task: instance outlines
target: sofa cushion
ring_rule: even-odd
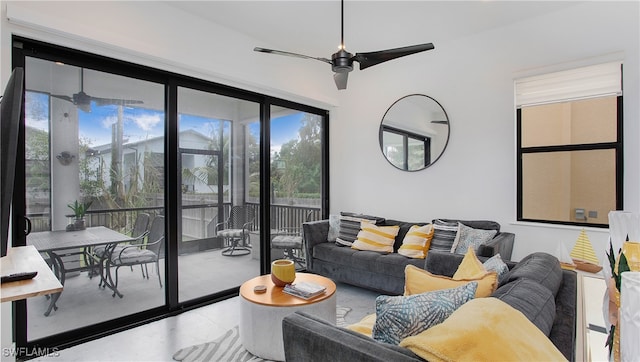
[[[320,243],[313,248],[312,252],[315,259],[326,261],[344,268],[356,271],[363,271],[374,272],[378,274],[388,275],[403,279],[405,272],[405,265],[410,264],[419,267],[423,267],[424,261],[420,259],[411,259],[396,253],[383,255],[377,252],[367,251],[360,251],[350,248],[340,247],[333,243]]]
[[[399,226],[379,226],[366,222],[362,222],[356,239],[353,243],[351,247],[357,250],[366,250],[387,253],[393,252],[393,247],[395,240],[395,238],[399,230]]]
[[[466,279],[461,279],[457,280],[444,276],[432,274],[425,270],[416,267],[408,264],[405,268],[405,282],[404,295],[409,295],[418,294],[431,291],[454,288],[468,283],[472,281],[477,281],[478,285],[475,297],[487,297],[493,293],[497,284],[497,276],[495,272],[488,272],[480,278]]]
[[[406,296],[390,296],[382,295],[376,298],[376,319],[371,336],[378,341],[393,344],[397,344],[406,337],[418,334],[434,325],[441,323],[463,304],[474,298],[478,282],[470,282],[455,288],[441,290]]]
[[[414,258],[424,259],[429,249],[434,232],[433,226],[431,223],[423,226],[416,225],[412,225],[408,232],[406,234],[403,239],[402,244],[398,250],[398,253],[407,257]]]
[[[458,229],[451,251],[460,254],[466,253],[469,247],[473,247],[474,251],[478,250],[479,246],[484,244],[493,238],[497,234],[497,230],[492,230],[476,229],[465,225],[461,223],[458,223]]]
[[[514,266],[506,275],[501,285],[514,281],[521,278],[526,278],[531,279],[548,288],[555,297],[562,281],[562,270],[559,261],[555,256],[542,252],[536,252],[527,256]]]
[[[543,333],[524,317],[522,313],[496,298],[478,298],[470,301],[460,307],[448,318],[443,322],[415,336],[405,338],[399,345],[409,349],[427,361],[564,361],[565,357]]]
[[[434,235],[431,243],[430,250],[443,251],[450,252],[452,246],[455,240],[458,228],[458,221],[446,221],[439,219],[433,220],[434,231]]]
[[[340,216],[339,233],[338,237],[336,239],[336,244],[343,246],[351,246],[361,228],[361,223],[366,222],[376,224],[383,222],[383,218],[372,216],[345,212],[341,212]]]
[[[547,288],[536,282],[529,279],[521,278],[506,284],[497,289],[492,295],[520,311],[547,336],[548,336],[552,328],[556,313],[555,299],[553,294]]]

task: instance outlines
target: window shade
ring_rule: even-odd
[[[617,62],[606,63],[536,76],[519,79],[515,81],[516,95],[516,104],[518,108],[524,106],[565,101],[593,97],[622,94],[622,62]]]

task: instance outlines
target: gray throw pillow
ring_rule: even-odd
[[[339,223],[339,233],[336,239],[336,245],[351,247],[353,243],[356,239],[357,235],[361,228],[361,222],[367,222],[375,224],[378,224],[384,221],[384,218],[366,215],[345,212],[341,212]]]
[[[498,253],[485,261],[483,264],[484,268],[488,271],[493,271],[497,273],[498,278],[498,282],[501,283],[505,279],[506,275],[509,270],[508,267],[501,258],[500,254]]]
[[[340,216],[335,214],[331,214],[330,216],[329,214],[329,229],[328,234],[327,241],[331,242],[335,242],[339,234]]]
[[[450,252],[456,237],[458,229],[458,221],[445,221],[440,219],[436,219],[433,221],[434,233],[429,250],[433,250],[440,251]]]

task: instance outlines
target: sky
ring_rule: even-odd
[[[139,141],[150,138],[159,137],[164,134],[164,113],[156,111],[130,107],[126,107],[123,113],[124,131],[124,138],[131,142]],[[89,139],[91,147],[111,143],[111,127],[117,120],[117,106],[93,106],[91,114],[79,110],[80,126],[80,136]],[[295,114],[274,118],[271,124],[271,150],[278,152],[283,144],[297,137],[304,113],[296,113]],[[180,131],[194,130],[204,135],[209,135],[212,127],[216,127],[217,120],[208,118],[182,114],[180,118]],[[259,140],[259,123],[252,123],[249,131]]]

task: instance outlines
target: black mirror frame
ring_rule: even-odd
[[[382,118],[379,129],[379,145],[384,158],[395,168],[402,171],[413,172],[421,171],[429,167],[438,161],[442,156],[447,148],[451,133],[450,120],[446,111],[440,103],[432,97],[422,94],[410,94],[400,98],[391,104],[389,108],[385,112]],[[438,123],[447,125],[446,141],[445,141],[441,151],[437,156],[437,157],[429,162],[423,167],[419,169],[411,170],[400,168],[391,162],[384,153],[383,136],[383,132],[390,129],[400,131],[404,134],[409,135],[414,135],[422,137],[425,136],[417,135],[410,131],[402,130],[384,125],[384,121],[390,110],[400,102],[410,97],[416,97],[414,96],[424,97],[433,102],[443,111],[446,120]]]

